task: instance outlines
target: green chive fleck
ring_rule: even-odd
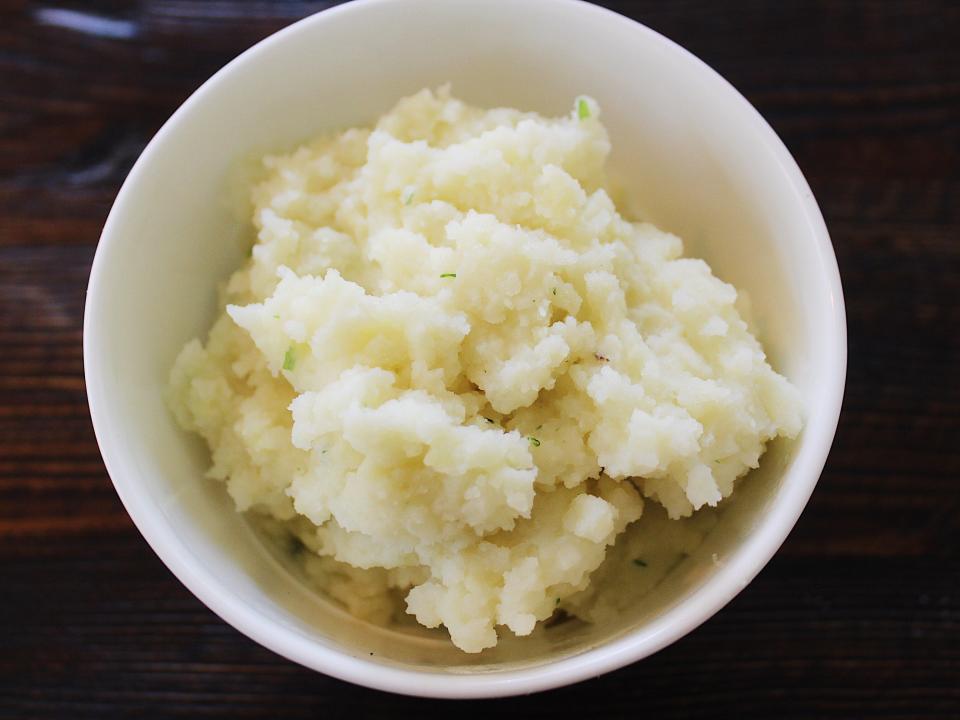
[[[560,598],[556,598],[555,603],[555,604],[557,607],[560,603]]]
[[[542,424],[538,426],[537,426],[536,430],[538,430],[542,429],[543,425]]]
[[[403,199],[403,203],[408,206],[412,203],[414,196],[415,192],[413,188],[408,188],[404,194]]]
[[[286,370],[290,371],[294,369],[296,363],[296,359],[295,355],[294,346],[291,345],[287,350],[284,357],[282,368]]]
[[[456,278],[458,274],[454,273],[443,273],[439,276],[442,278]]]
[[[557,288],[553,288],[552,291],[552,293],[555,297],[557,294]]]
[[[632,561],[634,565],[638,566],[639,567],[647,567],[647,563],[643,560],[639,558],[637,558]]]
[[[591,114],[590,106],[587,100],[581,97],[577,99],[577,115],[580,120],[584,120],[589,118]]]
[[[531,445],[535,447],[540,447],[541,443],[538,439],[532,436],[528,436],[528,438],[527,438]]]

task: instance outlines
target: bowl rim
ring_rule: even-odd
[[[106,406],[104,383],[94,358],[102,331],[97,322],[97,310],[112,248],[120,242],[114,230],[117,215],[163,141],[192,107],[203,102],[211,87],[240,66],[256,61],[259,54],[290,36],[343,15],[367,12],[394,0],[355,0],[305,17],[258,42],[225,65],[191,94],[162,126],[137,159],[119,191],[105,223],[92,264],[84,310],[83,341],[84,374],[92,423],[105,466],[123,505],[143,537],[172,573],[215,614],[255,642],[294,662],[336,678],[367,687],[407,695],[440,698],[473,698],[502,697],[541,691],[591,678],[646,658],[697,628],[734,598],[768,563],[797,521],[819,479],[834,438],[843,397],[847,360],[846,321],[841,281],[831,241],[819,207],[799,167],[779,137],[761,115],[727,80],[686,49],[637,21],[582,0],[526,0],[541,5],[564,5],[605,17],[605,22],[627,24],[646,42],[655,43],[682,62],[694,63],[700,71],[722,85],[753,124],[757,140],[772,151],[805,214],[810,236],[816,240],[816,258],[831,293],[829,325],[823,328],[823,347],[834,355],[825,382],[823,421],[816,429],[804,428],[791,483],[784,483],[758,527],[728,562],[687,597],[647,625],[623,633],[620,637],[572,656],[523,669],[460,674],[402,669],[336,648],[323,646],[300,632],[264,619],[257,611],[221,589],[214,575],[173,541],[172,531],[131,478],[119,472],[126,449],[113,441]]]

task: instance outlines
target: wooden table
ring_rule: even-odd
[[[610,3],[681,43],[723,73],[759,108],[790,147],[813,187],[832,234],[845,287],[849,323],[850,363],[846,403],[834,449],[813,499],[783,549],[748,589],[700,630],[648,660],[590,682],[538,696],[486,703],[476,709],[494,716],[544,717],[569,708],[610,716],[647,714],[692,717],[960,717],[960,229],[960,2],[786,2],[697,0],[627,3]],[[328,3],[295,1],[165,0],[71,2],[0,0],[0,718],[223,717],[375,717],[388,712],[459,712],[450,704],[392,696],[351,686],[298,667],[264,650],[218,619],[173,578],[131,525],[105,473],[88,419],[81,362],[82,307],[87,276],[105,214],[131,163],[168,114],[213,71],[256,40]]]

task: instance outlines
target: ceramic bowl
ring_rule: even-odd
[[[360,0],[304,19],[258,44],[219,71],[179,108],[146,148],[123,185],[104,228],[90,278],[84,327],[84,360],[90,408],[102,454],[119,495],[133,520],[160,558],[192,592],[223,619],[265,647],[315,670],[366,686],[400,693],[442,697],[481,697],[528,693],[588,678],[642,659],[697,627],[743,589],[777,550],[801,512],[821,473],[838,420],[845,374],[846,348],[842,291],[829,236],[812,193],[787,149],[751,105],[707,65],[663,36],[617,14],[573,0]],[[760,336],[775,367],[800,387],[806,407],[806,427],[797,441],[773,444],[757,471],[744,481],[702,546],[629,610],[608,624],[569,623],[527,639],[507,638],[497,648],[478,655],[461,654],[449,642],[358,622],[299,581],[268,549],[234,509],[221,484],[203,478],[210,459],[203,443],[176,427],[162,395],[174,356],[187,340],[205,333],[216,314],[216,286],[240,265],[251,238],[249,223],[232,209],[230,176],[239,158],[290,147],[320,132],[371,122],[407,93],[450,82],[456,95],[482,106],[509,106],[556,115],[568,112],[575,96],[587,93],[599,101],[613,145],[612,167],[636,211],[685,239],[688,254],[705,258],[720,276],[750,294]]]

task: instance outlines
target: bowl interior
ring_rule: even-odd
[[[192,97],[155,139],[127,180],[106,227],[92,277],[87,316],[86,354],[89,392],[97,430],[112,477],[137,524],[164,560],[212,608],[270,647],[329,672],[330,647],[361,660],[414,670],[459,674],[533,668],[592,649],[629,631],[655,650],[666,622],[694,625],[711,612],[717,594],[733,594],[715,583],[726,568],[744,585],[779,544],[814,484],[826,451],[807,439],[832,435],[841,351],[837,339],[842,320],[832,254],[805,184],[769,129],[739,95],[698,61],[654,33],[602,10],[572,2],[492,0],[447,3],[442,0],[409,0],[403,3],[364,2],[335,9],[290,28],[240,58]],[[202,478],[209,459],[202,443],[177,428],[161,397],[172,361],[185,341],[205,333],[216,313],[216,285],[241,263],[251,233],[230,189],[238,161],[253,154],[284,149],[323,131],[371,122],[402,95],[448,82],[457,96],[482,105],[508,105],[555,115],[568,112],[575,96],[584,92],[598,99],[613,142],[613,169],[636,212],[685,239],[688,253],[708,260],[718,275],[749,293],[758,330],[775,366],[801,388],[809,416],[801,440],[775,446],[740,489],[703,546],[642,601],[608,626],[575,625],[471,657],[429,637],[414,637],[357,622],[304,587],[266,551],[217,483]],[[766,528],[773,508],[784,503],[787,528]],[[700,603],[697,617],[677,615]]]

